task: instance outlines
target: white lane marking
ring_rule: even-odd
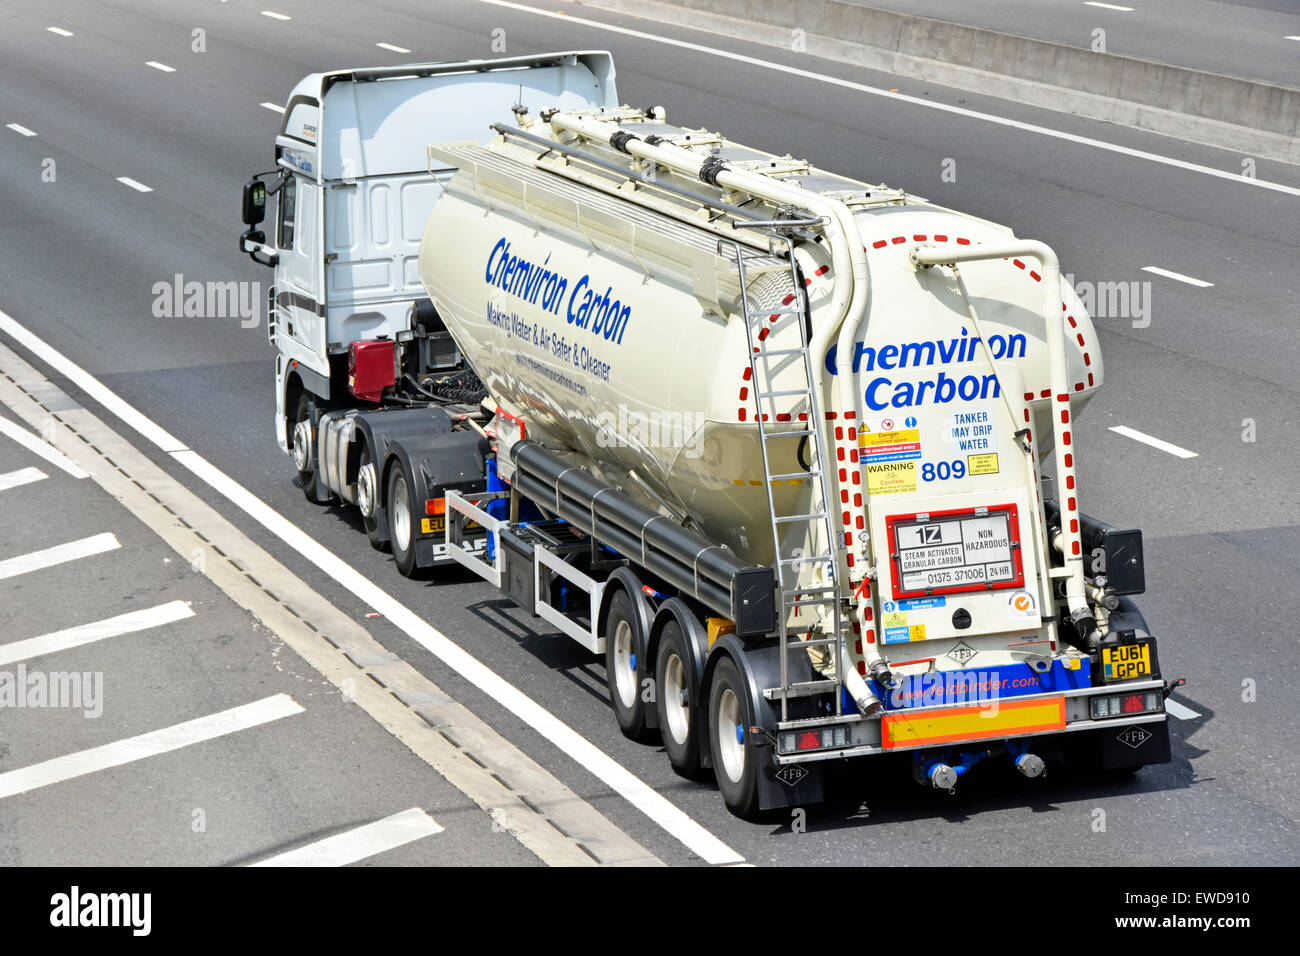
[[[1153,266],[1142,267],[1142,271],[1158,275],[1198,287],[1204,288],[1213,287],[1214,283],[1198,279],[1194,277]]]
[[[380,820],[252,864],[253,867],[340,867],[368,858],[425,837],[443,832],[444,828],[422,809],[413,808]]]
[[[1113,426],[1108,430],[1158,449],[1183,459],[1198,457],[1197,453],[1167,442],[1126,426]]]
[[[384,42],[379,42],[375,45],[382,49],[401,54],[407,54],[411,53],[411,50]]]
[[[47,31],[63,37],[71,37],[75,34],[67,30],[59,27],[50,26],[47,27]]]
[[[118,177],[117,181],[131,188],[143,193],[153,192],[152,188],[145,185],[129,177]]]
[[[168,73],[175,72],[175,68],[157,61],[146,61],[146,65],[160,71]]]
[[[0,580],[6,579],[71,561],[118,549],[120,544],[112,533],[104,533],[0,561]]]
[[[82,479],[89,477],[87,472],[51,445],[9,419],[0,417],[0,431],[21,445],[75,478]]]
[[[1084,5],[1117,11],[1126,12],[1134,12],[1135,8],[1108,3],[1097,0],[1084,0]]]
[[[304,708],[285,693],[262,700],[108,744],[44,761],[34,765],[0,774],[0,799],[96,772],[176,750],[303,712]]]
[[[0,331],[4,331],[60,373],[75,381],[79,388],[178,461],[363,602],[497,702],[603,782],[706,862],[716,864],[741,862],[744,858],[672,803],[531,698],[519,690],[276,511],[196,453],[185,449],[175,438],[115,394],[95,378],[5,313],[0,311]]]
[[[1189,708],[1170,698],[1166,698],[1164,702],[1165,711],[1171,716],[1176,718],[1185,720],[1199,718],[1201,714]]]
[[[283,106],[270,102],[262,102],[260,106],[278,113],[284,113],[285,109]]]
[[[1284,38],[1291,40],[1300,41],[1300,35],[1289,35]]]
[[[507,0],[475,0],[480,3],[521,11],[544,17],[587,26],[608,32],[689,50],[839,87],[983,121],[1194,172],[1249,186],[1300,196],[1300,188],[1246,176],[1104,141],[956,106],[928,100],[724,50],[579,17],[537,8]]]
[[[151,608],[134,611],[99,621],[7,644],[0,646],[0,667],[17,662],[81,646],[108,638],[137,632],[194,617],[194,612],[187,603],[178,600]]]
[[[273,11],[261,11],[261,15],[281,21],[287,21],[291,19],[291,17],[287,15]]]
[[[7,128],[16,132],[26,137],[34,137],[38,134],[26,127],[16,123],[7,124]]]
[[[49,477],[37,467],[29,467],[8,473],[0,474],[0,492],[38,481]]]

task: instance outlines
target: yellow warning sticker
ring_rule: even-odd
[[[973,475],[981,475],[996,474],[1000,471],[997,452],[988,454],[970,455],[967,458],[968,474]]]
[[[925,625],[912,625],[909,629],[909,637],[910,641],[922,641],[926,640],[926,634]]]
[[[882,614],[882,627],[886,628],[903,627],[907,627],[908,623],[908,614],[905,612],[887,612]]]
[[[913,492],[917,491],[916,465],[915,461],[897,461],[877,464],[867,464],[865,468],[867,475],[868,494],[875,495]]]

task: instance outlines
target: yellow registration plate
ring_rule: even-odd
[[[1113,647],[1103,647],[1103,678],[1107,681],[1126,680],[1146,676],[1152,673],[1150,650],[1150,644],[1145,642]]]
[[[421,534],[440,534],[444,533],[446,525],[446,521],[445,516],[427,517],[421,519]],[[472,530],[481,527],[478,523],[468,519],[465,523],[465,530]]]

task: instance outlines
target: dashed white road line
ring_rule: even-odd
[[[0,774],[0,799],[96,772],[176,750],[303,712],[304,708],[286,694],[279,694],[259,701],[94,748],[58,757],[27,767]]]
[[[1127,6],[1118,5],[1105,2],[1100,2],[1100,0],[1085,0],[1083,5],[1123,12],[1134,12],[1135,8]]]
[[[265,10],[261,11],[261,15],[280,21],[286,21],[291,20],[291,16],[273,11]]]
[[[285,108],[281,105],[270,102],[263,102],[259,105],[265,108],[281,114],[285,112]]]
[[[253,867],[338,867],[347,865],[444,831],[444,827],[440,825],[422,809],[413,808],[383,819],[252,864]]]
[[[157,61],[146,61],[145,65],[160,71],[168,73],[175,72],[175,68]]]
[[[0,561],[0,580],[6,579],[71,561],[118,549],[122,547],[113,533],[103,533]]]
[[[1180,273],[1153,266],[1147,266],[1142,269],[1143,271],[1175,280],[1198,287],[1204,288],[1213,287],[1214,283],[1199,279]]]
[[[442,661],[611,788],[704,861],[713,864],[742,863],[743,857],[687,814],[538,703],[487,666],[267,504],[115,394],[104,384],[5,313],[0,311],[0,329],[72,381],[89,396],[163,450],[330,577]]]
[[[1112,426],[1109,430],[1116,433],[1184,459],[1199,457],[1197,453],[1154,437],[1127,426]]]
[[[1170,698],[1166,698],[1164,702],[1164,707],[1167,714],[1176,718],[1184,720],[1199,718],[1201,714],[1189,708]]]
[[[924,107],[1095,148],[1253,187],[1300,196],[1300,188],[1247,176],[1084,136],[909,95],[730,51],[611,24],[506,0],[476,0],[476,2],[518,11],[647,41],[708,54],[716,57],[867,94]]]
[[[152,188],[145,185],[129,177],[117,177],[117,181],[131,188],[143,193],[153,192]]]
[[[8,490],[38,481],[49,477],[37,467],[29,467],[8,473],[0,474],[0,491]]]
[[[379,42],[375,45],[382,49],[401,54],[407,54],[411,53],[411,50],[384,42]]]
[[[37,134],[29,128],[16,123],[7,124],[7,128],[16,132],[26,137],[35,137]]]
[[[99,621],[7,644],[0,646],[0,667],[6,665],[85,645],[108,638],[138,632],[193,617],[195,613],[188,604],[178,600],[151,608],[134,611]]]
[[[62,28],[54,26],[47,27],[47,31],[62,37],[71,37],[75,35],[72,32]]]
[[[1300,35],[1288,35],[1284,38],[1295,41],[1300,41]]]
[[[89,477],[87,472],[51,445],[16,423],[4,417],[0,417],[0,434],[6,435],[21,445],[75,478],[82,479]]]

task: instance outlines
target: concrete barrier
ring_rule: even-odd
[[[839,0],[629,0],[586,0],[585,5],[666,22],[703,28],[716,33],[791,49],[798,31],[803,31],[804,52],[895,74],[1151,131],[1255,156],[1300,164],[1300,89],[1089,50],[929,18],[881,10]]]

